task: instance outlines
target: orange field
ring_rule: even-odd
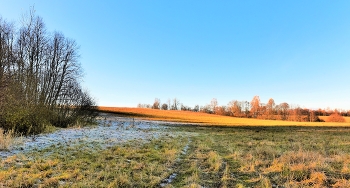
[[[347,118],[345,123],[323,122],[294,122],[290,121],[270,120],[264,120],[248,118],[239,118],[227,116],[223,116],[211,114],[196,112],[187,111],[167,110],[161,110],[142,108],[135,108],[113,107],[98,107],[98,110],[102,112],[109,112],[129,116],[138,117],[144,119],[176,122],[189,123],[205,125],[228,126],[350,126],[350,118]]]

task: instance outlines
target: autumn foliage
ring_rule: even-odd
[[[328,122],[345,122],[345,118],[338,113],[334,113],[330,115],[327,119]]]
[[[348,120],[342,116],[350,117],[350,111],[339,110],[337,109],[333,110],[329,109],[331,108],[314,110],[315,109],[302,108],[297,105],[290,105],[285,102],[278,104],[275,103],[274,99],[270,98],[266,103],[262,103],[259,96],[254,96],[251,102],[234,100],[230,101],[227,106],[219,104],[216,98],[213,98],[209,104],[202,106],[196,105],[192,108],[181,103],[175,97],[173,104],[171,104],[170,98],[167,103],[161,104],[159,99],[156,98],[153,105],[147,104],[139,104],[137,108],[145,108],[160,109],[163,111],[167,111],[171,110],[178,111],[186,111],[199,112],[207,114],[213,114],[223,116],[228,116],[240,118],[248,118],[264,120],[277,120],[299,122],[347,122]],[[330,117],[328,118],[331,114],[335,114]]]

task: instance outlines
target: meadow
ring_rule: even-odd
[[[0,166],[0,186],[9,187],[145,187],[284,187],[350,187],[350,180],[350,129],[346,128],[282,127],[230,127],[226,128],[164,125],[170,127],[168,135],[145,142],[132,141],[107,148],[89,147],[83,144],[65,147],[61,145],[10,157],[1,161]]]
[[[35,150],[1,159],[0,164],[0,187],[350,187],[350,127],[344,126],[274,126],[270,125],[266,126],[208,126],[209,121],[220,120],[220,117],[209,115],[204,118],[192,119],[192,112],[186,112],[188,116],[180,118],[178,112],[170,112],[173,113],[167,120],[179,118],[187,124],[178,123],[158,122],[147,121],[151,128],[140,130],[137,122],[144,127],[146,121],[132,118],[124,123],[107,119],[99,125],[111,127],[122,125],[126,128],[117,128],[121,135],[128,133],[133,130],[152,134],[162,129],[161,136],[144,139],[134,139],[107,147],[103,147],[79,140],[78,144],[73,144],[69,142]],[[164,120],[159,117],[153,115],[147,119]],[[236,118],[247,123],[250,119]],[[207,121],[203,127],[203,122],[195,122],[201,119]],[[136,112],[129,112],[125,110],[123,116]],[[220,125],[228,119],[214,125]],[[198,124],[187,125],[188,123],[202,123]],[[129,129],[130,125],[137,126]]]

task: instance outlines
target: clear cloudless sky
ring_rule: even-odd
[[[286,102],[308,108],[329,108],[350,109],[350,1],[346,0],[333,1],[313,0],[274,0],[254,1],[230,0],[226,1],[188,0],[165,1],[161,0],[118,1],[114,0],[107,1],[59,0],[55,1],[41,0],[0,0],[0,15],[8,21],[17,23],[17,27],[20,27],[21,16],[33,6],[37,14],[43,18],[48,31],[59,31],[69,38],[75,39],[80,47],[80,61],[84,71],[83,85],[101,106],[123,106],[136,107],[138,103],[153,103],[155,98],[160,98],[162,103],[175,97],[188,106],[209,104],[212,98],[217,98],[219,105],[225,105],[232,100],[251,100],[255,95],[259,95],[262,102],[267,102],[270,97],[277,103]]]

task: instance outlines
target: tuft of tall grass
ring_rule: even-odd
[[[14,132],[13,130],[9,130],[9,131],[5,133],[5,132],[1,127],[0,129],[0,150],[7,150],[13,145],[14,141]]]
[[[209,170],[214,172],[218,172],[219,168],[221,167],[222,161],[220,157],[216,152],[212,151],[210,151],[207,155],[208,159],[207,157],[207,162],[209,166]]]

